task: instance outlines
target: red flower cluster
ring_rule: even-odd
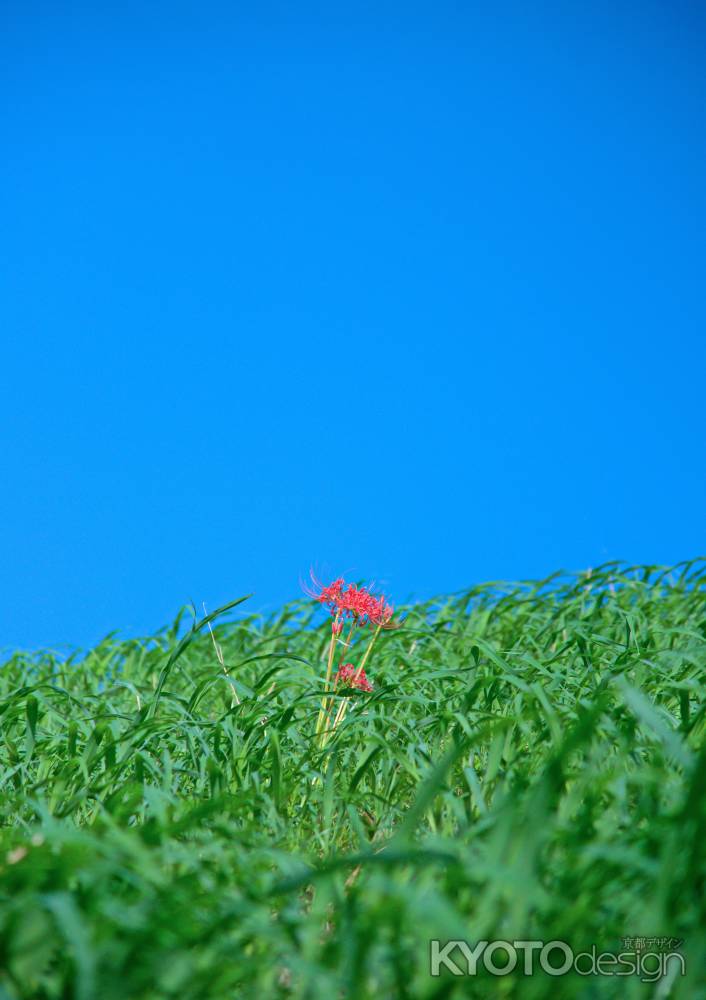
[[[344,578],[338,578],[328,585],[322,585],[311,572],[312,587],[303,587],[309,596],[328,609],[333,617],[330,640],[328,646],[327,665],[322,698],[316,724],[316,737],[320,748],[324,747],[343,720],[348,706],[348,699],[342,699],[336,709],[335,689],[339,687],[372,693],[373,687],[364,670],[382,628],[391,629],[398,627],[398,623],[393,621],[393,607],[387,603],[384,595],[375,596],[368,587],[345,583]],[[367,644],[357,667],[350,663],[343,663],[343,659],[350,655],[351,641],[356,628],[366,626],[375,631]],[[343,645],[338,669],[332,677],[334,660],[338,642]],[[346,639],[339,639],[343,631],[345,621],[348,625]],[[330,685],[333,680],[333,692]]]
[[[322,604],[334,611],[337,603],[340,599],[344,584],[343,578],[339,578],[335,580],[328,586],[321,585],[314,577],[312,572],[312,582],[315,589],[311,591],[308,587],[304,587],[306,593],[313,597]]]
[[[335,675],[334,682],[336,686],[340,685],[344,687],[349,687],[367,692],[373,692],[373,686],[367,678],[364,670],[359,670],[352,664],[348,663],[342,665]]]
[[[326,586],[320,584],[312,577],[315,589],[310,595],[340,618],[351,618],[361,625],[388,627],[394,612],[393,607],[386,602],[384,595],[376,597],[365,587],[358,587],[354,584],[346,585],[342,577]]]

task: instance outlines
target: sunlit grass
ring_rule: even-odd
[[[523,585],[492,585],[404,610],[404,627],[380,634],[371,671],[375,691],[349,695],[348,709],[324,746],[316,736],[332,625],[307,599],[266,621],[247,615],[248,603],[212,617],[221,663],[205,620],[184,635],[183,624],[146,641],[111,640],[65,662],[49,654],[12,657],[0,670],[0,998],[77,998],[81,1000],[264,997],[636,997],[656,994],[634,978],[479,976],[477,980],[429,977],[429,939],[565,939],[575,948],[619,951],[624,936],[667,935],[684,939],[688,977],[674,982],[670,996],[702,997],[706,961],[706,564],[699,560],[670,570],[608,566],[580,576]]]

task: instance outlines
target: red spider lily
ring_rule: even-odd
[[[368,692],[373,692],[373,687],[364,670],[381,631],[398,627],[398,623],[393,621],[394,609],[386,600],[384,595],[375,596],[368,587],[345,583],[344,578],[338,578],[328,585],[321,584],[311,571],[312,587],[303,587],[306,593],[329,610],[333,617],[322,700],[316,724],[316,736],[321,749],[343,720],[348,704],[348,699],[343,699],[334,714],[336,689],[340,687]],[[357,668],[343,661],[349,653],[353,636],[357,629],[367,627],[373,629],[373,635],[368,643]],[[340,642],[343,646],[338,670],[332,677],[335,649]],[[345,640],[341,638],[344,627],[344,619],[348,624]]]
[[[303,586],[305,593],[329,609],[333,615],[337,613],[342,591],[344,586],[344,582],[343,578],[338,578],[328,585],[324,587],[311,572],[312,587]]]
[[[339,685],[343,687],[352,688],[368,692],[373,692],[373,686],[367,678],[364,670],[358,669],[353,664],[347,663],[342,665],[335,675],[334,682],[335,686]]]
[[[368,612],[369,621],[371,625],[384,627],[395,627],[389,624],[394,612],[393,606],[387,604],[383,594],[378,598],[373,600]]]
[[[307,594],[329,609],[330,613],[336,617],[336,635],[340,634],[340,619],[348,618],[358,625],[367,625],[371,627],[395,628],[391,621],[395,609],[386,602],[384,595],[375,597],[367,587],[353,584],[346,585],[343,578],[338,578],[328,585],[321,584],[311,573],[313,588],[304,587]]]
[[[345,617],[350,617],[363,624],[369,618],[369,614],[372,609],[375,600],[365,587],[358,587],[351,583],[341,595],[338,604],[338,610]]]

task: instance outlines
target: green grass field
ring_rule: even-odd
[[[221,666],[206,623],[183,617],[170,629],[146,640],[110,640],[65,662],[49,653],[13,656],[0,670],[0,998],[75,998],[79,1000],[307,997],[317,998],[548,997],[706,997],[706,563],[701,559],[669,570],[611,565],[581,576],[520,585],[484,585],[462,594],[402,609],[403,627],[382,634],[366,670],[375,690],[350,695],[344,719],[322,750],[315,734],[331,626],[317,605],[304,598],[268,620],[248,616],[248,601],[213,618],[224,661]],[[622,952],[625,937],[680,938],[687,973],[644,984],[639,976],[523,975],[492,976],[481,964],[477,976],[430,975],[430,940],[563,940],[575,951]]]

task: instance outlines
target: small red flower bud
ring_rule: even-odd
[[[337,686],[347,687],[369,692],[373,692],[373,686],[365,675],[365,671],[357,669],[353,664],[348,663],[342,665],[335,676],[335,682]]]

